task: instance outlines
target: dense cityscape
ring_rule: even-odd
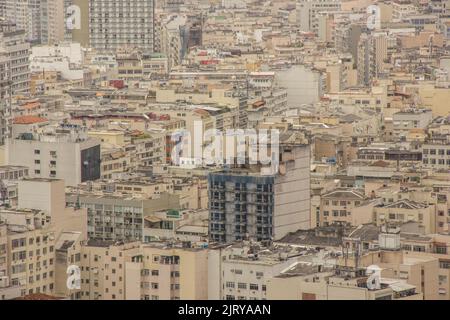
[[[450,0],[0,0],[0,300],[450,300]],[[228,313],[270,314],[270,304],[229,308]],[[215,310],[206,308],[191,311],[211,315]],[[178,314],[190,314],[189,305]]]

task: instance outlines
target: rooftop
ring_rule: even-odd
[[[15,123],[13,124],[32,124],[46,122],[48,121],[48,119],[36,116],[28,115],[24,116],[22,116],[14,118],[13,122]]]
[[[365,195],[356,190],[352,189],[336,189],[324,195],[323,196],[324,199],[329,198],[350,199],[366,199]]]

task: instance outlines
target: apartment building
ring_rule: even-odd
[[[408,17],[409,15],[413,15],[417,13],[418,9],[412,2],[408,1],[395,1],[391,3],[392,9],[392,21],[395,22],[400,22]]]
[[[143,77],[147,79],[149,78],[167,75],[169,70],[168,58],[165,54],[159,53],[149,53],[147,54],[143,54],[142,59],[142,69],[143,67],[142,73]]]
[[[29,92],[30,88],[29,53],[30,45],[27,41],[25,31],[15,24],[1,20],[0,23],[0,51],[7,62],[8,68],[7,76],[9,95],[25,94]]]
[[[0,290],[0,299],[3,295],[14,298],[30,294],[45,294],[68,297],[72,294],[67,290],[67,267],[74,262],[70,255],[65,257],[57,254],[57,250],[68,251],[70,246],[86,239],[86,210],[65,208],[64,189],[64,182],[61,180],[25,179],[18,181],[19,200],[15,209],[0,209],[0,216],[0,272],[2,279],[2,284]]]
[[[401,239],[400,228],[394,224],[389,223],[382,226],[378,241],[379,245],[379,250],[361,250],[359,239],[357,238],[347,240],[344,246],[348,248],[348,255],[346,252],[339,260],[337,264],[340,266],[361,267],[367,267],[371,265],[377,265],[381,270],[381,277],[402,280],[408,284],[416,287],[416,292],[422,294],[424,300],[434,300],[438,298],[438,294],[439,282],[438,278],[439,272],[439,262],[438,258],[424,255],[420,256],[401,250]]]
[[[208,252],[206,249],[190,247],[189,243],[185,243],[183,247],[156,243],[142,246],[142,261],[138,262],[141,266],[140,268],[140,286],[133,283],[127,283],[128,289],[141,288],[140,293],[141,300],[199,300],[208,298]],[[131,272],[134,276],[139,275],[139,273],[130,268]],[[132,267],[136,267],[135,263]]]
[[[49,225],[50,220],[49,216],[42,211],[36,210],[0,210],[0,219],[6,222],[7,226],[7,242],[8,254],[7,261],[8,269],[7,274],[9,277],[11,286],[22,286],[21,291],[21,295],[37,293],[42,293],[53,294],[54,290],[55,274],[54,246],[55,242],[54,232]]]
[[[318,218],[319,226],[325,226],[337,223],[348,223],[355,225],[372,222],[372,211],[367,206],[368,199],[362,191],[347,189],[337,189],[321,195],[320,209],[320,213]],[[359,207],[363,207],[358,210],[356,209]]]
[[[181,64],[183,58],[186,53],[187,49],[187,39],[185,35],[186,30],[187,17],[183,15],[172,15],[162,21],[161,33],[160,37],[161,43],[161,52],[165,54],[168,59],[168,69],[170,70],[175,67]]]
[[[82,277],[81,282],[81,299],[106,300],[186,300],[207,299],[207,249],[183,247],[179,244],[171,245],[164,243],[155,243],[143,245],[136,242],[118,244],[113,242],[91,240],[82,246],[80,265]]]
[[[135,82],[136,83],[143,78],[142,72],[141,53],[135,49],[128,50],[126,49],[122,49],[117,53],[116,58],[117,63],[118,67],[118,78],[125,81],[127,83],[131,83]]]
[[[118,52],[116,56],[118,67],[118,78],[130,83],[137,83],[141,80],[146,79],[157,78],[167,74],[169,66],[167,56],[163,53],[155,53],[134,49],[123,49]]]
[[[424,129],[432,122],[433,118],[432,110],[428,109],[407,109],[393,114],[393,134],[395,138],[400,139],[405,139],[406,135],[413,129]]]
[[[347,90],[340,92],[327,94],[327,98],[328,96],[332,102],[348,106],[354,106],[366,109],[372,109],[378,111],[385,110],[386,106],[388,108],[387,89],[381,86],[373,86],[371,90],[365,90],[357,89]]]
[[[385,65],[387,61],[390,47],[395,47],[397,39],[389,37],[386,33],[380,32],[376,32],[374,33],[362,33],[359,39],[357,51],[357,55],[358,83],[362,85],[369,86],[371,85],[373,79],[379,78],[377,77],[384,72]]]
[[[7,227],[6,223],[2,220],[0,224],[0,277],[2,277],[2,279],[8,275],[8,264],[7,257],[8,259],[7,242],[8,241],[7,234]],[[3,288],[6,287],[6,282],[3,287]],[[8,283],[9,285],[9,280]]]
[[[126,281],[128,281],[126,274],[126,264],[140,257],[139,243],[133,242],[123,244],[119,244],[113,241],[90,240],[83,244],[81,248],[78,262],[76,262],[80,269],[81,273],[81,289],[79,297],[83,300],[124,300],[130,298],[126,289]],[[139,286],[134,290],[139,290]]]
[[[423,294],[417,292],[417,287],[400,280],[382,278],[379,288],[372,289],[367,286],[367,281],[368,277],[364,268],[359,269],[353,268],[340,268],[335,271],[327,270],[322,266],[309,263],[299,263],[290,269],[269,281],[267,287],[269,299],[278,300],[423,300]]]
[[[4,16],[7,20],[15,23],[17,27],[25,31],[27,40],[33,42],[41,42],[41,0],[28,0],[24,1],[12,0],[5,0]]]
[[[55,286],[54,295],[60,297],[66,297],[72,300],[80,300],[82,297],[82,289],[72,288],[67,285],[69,276],[76,276],[76,272],[73,268],[73,266],[80,266],[81,258],[81,245],[86,239],[82,232],[74,231],[66,231],[68,232],[63,232],[56,238],[55,245]],[[72,284],[76,284],[76,278]]]
[[[424,167],[429,168],[447,170],[450,165],[450,135],[432,135],[428,137],[422,145],[422,153],[423,157],[422,162]]]
[[[154,41],[154,0],[135,0],[124,2],[117,2],[113,0],[89,0],[89,42],[91,47],[99,51],[114,51],[121,47],[136,47],[151,52],[153,51]]]
[[[85,54],[80,44],[79,43],[65,42],[62,41],[56,44],[46,45],[32,46],[31,51],[30,59],[33,60],[34,58],[45,57],[54,57],[67,58],[68,62],[72,64],[81,64],[84,62],[84,58]]]
[[[406,199],[402,199],[391,203],[384,203],[374,206],[374,222],[379,226],[385,223],[405,222],[412,221],[417,222],[424,227],[426,233],[432,233],[436,232],[436,220],[435,205],[426,203],[417,202]]]
[[[82,182],[93,180],[100,178],[100,144],[98,140],[88,137],[87,129],[76,125],[62,124],[54,126],[43,126],[39,127],[39,123],[43,123],[47,120],[37,117],[24,116],[15,119],[15,123],[13,126],[13,138],[8,140],[7,147],[7,153],[8,163],[26,166],[30,169],[30,176],[40,178],[52,178],[63,179],[67,185],[74,186]]]
[[[107,150],[102,150],[101,157],[101,179],[112,179],[113,175],[122,173],[126,171],[130,167],[131,163],[131,158],[129,154],[125,152],[121,149],[111,149]]]
[[[210,228],[209,232],[211,241],[224,243],[239,240],[252,238],[258,241],[264,240],[279,239],[289,232],[310,227],[310,204],[309,181],[310,151],[308,145],[294,142],[288,142],[287,136],[294,138],[295,134],[287,133],[285,137],[281,136],[280,155],[280,170],[274,173],[264,174],[253,169],[235,169],[209,173],[208,181],[210,220]],[[283,144],[285,138],[287,143]]]
[[[297,9],[297,21],[300,26],[300,30],[306,32],[312,32],[318,35],[319,25],[319,13],[323,12],[334,11],[339,11],[341,7],[341,0],[300,0],[296,3]]]
[[[143,241],[143,222],[145,217],[150,215],[155,211],[174,209],[179,209],[179,197],[177,196],[165,193],[154,199],[148,199],[140,196],[112,194],[108,192],[75,192],[77,193],[67,193],[66,198],[67,205],[71,207],[79,207],[86,208],[88,216],[87,225],[87,233],[89,238],[101,240],[128,241]]]
[[[131,141],[131,145],[126,146],[126,150],[131,154],[131,161],[134,166],[150,166],[154,164],[161,163],[165,163],[166,157],[165,142],[166,144],[166,135],[162,133],[153,133],[149,134],[146,133],[132,137]]]
[[[236,243],[229,245],[211,246],[208,253],[208,299],[217,300],[267,300],[267,282],[294,263],[295,258],[289,258],[290,255],[296,255],[287,248],[268,248],[260,247],[259,244],[254,244],[246,242]]]
[[[26,178],[18,181],[18,208],[32,208],[41,210],[47,214],[51,220],[55,233],[55,237],[58,238],[62,232],[78,231],[85,239],[87,232],[87,215],[86,210],[76,207],[76,208],[66,206],[65,195],[65,185],[63,180],[53,179],[31,178]]]
[[[19,297],[26,292],[25,285],[16,283],[12,286],[11,283],[9,265],[8,256],[9,258],[8,241],[8,226],[4,220],[0,217],[0,300],[8,300],[13,299]]]
[[[46,44],[52,44],[59,43],[66,40],[66,36],[69,31],[66,26],[67,10],[69,5],[74,3],[72,1],[44,0],[40,0],[41,4],[41,43]]]
[[[0,114],[1,118],[0,123],[0,145],[4,145],[5,135],[7,134],[9,122],[8,121],[10,110],[9,111],[10,104],[10,100],[9,102],[10,97],[9,67],[9,60],[5,52],[1,52],[0,55],[0,98],[2,102],[0,102]]]
[[[441,300],[448,300],[450,292],[450,267],[449,246],[449,236],[445,234],[434,234],[426,235],[410,233],[401,233],[401,239],[402,249],[407,252],[411,256],[435,258],[439,260],[438,281],[438,295],[436,299]]]

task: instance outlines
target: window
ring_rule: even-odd
[[[152,270],[151,275],[154,276],[158,276],[159,274],[159,270]]]
[[[413,249],[413,251],[420,252],[425,252],[425,246],[414,246]]]
[[[159,287],[158,283],[151,283],[151,288],[154,289],[158,289]]]
[[[250,290],[258,290],[259,286],[258,288],[258,284],[250,284],[250,287],[249,285]]]
[[[35,149],[34,152],[34,154],[40,154],[40,150]]]
[[[245,283],[238,283],[238,289],[247,289],[247,284]]]
[[[12,245],[12,249],[13,249],[27,245],[26,244],[26,238],[19,238],[21,239],[16,239],[12,240],[11,245]]]
[[[436,249],[436,253],[441,254],[447,254],[447,247],[443,246],[437,246]]]
[[[26,251],[22,251],[18,252],[14,252],[12,255],[12,259],[13,261],[22,260],[26,259]]]
[[[233,282],[226,282],[226,287],[229,288],[235,288],[235,283]]]

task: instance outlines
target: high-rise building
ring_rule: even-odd
[[[61,0],[41,0],[41,25],[42,29],[41,34],[41,43],[46,44],[44,43],[52,44],[64,41],[67,30],[65,23],[65,14],[66,10],[65,1]]]
[[[211,241],[224,243],[245,239],[253,239],[257,241],[268,240],[277,240],[289,233],[299,229],[307,229],[310,225],[310,194],[309,190],[310,180],[310,146],[296,142],[284,143],[286,137],[296,133],[283,133],[280,138],[280,160],[279,171],[273,174],[266,174],[251,168],[232,169],[210,173],[208,178],[209,190],[209,199],[210,221],[209,232]]]
[[[89,4],[89,32],[90,46],[100,51],[114,51],[118,48],[126,46],[131,47],[137,47],[146,51],[153,51],[154,31],[154,0],[136,0],[126,1],[104,0],[91,0]]]
[[[20,164],[30,167],[30,176],[37,178],[51,178],[64,179],[67,186],[73,186],[86,181],[95,180],[100,178],[100,144],[98,140],[93,138],[88,137],[86,129],[75,125],[67,125],[63,124],[55,127],[45,125],[46,119],[41,118],[34,116],[24,116],[15,118],[12,130],[12,136],[7,143],[7,159],[9,163]]]
[[[102,300],[179,300],[206,299],[208,282],[207,261],[207,250],[202,248],[193,248],[184,243],[175,243],[171,245],[156,242],[148,245],[143,245],[138,242],[117,243],[110,241],[90,240],[81,247],[81,258],[79,263],[81,267],[81,299]]]
[[[2,78],[4,82],[2,86],[3,90],[8,90],[10,95],[14,95],[28,93],[30,88],[29,56],[30,52],[30,45],[26,40],[25,31],[18,28],[16,24],[8,22],[4,21],[0,21],[0,55],[4,57],[0,59],[2,66]],[[9,81],[5,82],[6,78]],[[1,93],[6,95],[6,92]]]
[[[20,288],[20,295],[39,293],[47,293],[52,294],[54,289],[54,265],[54,232],[44,212],[39,210],[23,209],[19,210],[0,210],[0,220],[6,221],[7,229],[6,238],[7,246],[6,246],[8,266],[5,278],[9,280],[9,285],[13,287]]]
[[[69,205],[74,207],[79,206],[87,209],[88,215],[88,238],[109,241],[141,241],[144,239],[143,234],[143,228],[146,222],[146,217],[156,211],[179,208],[179,200],[178,196],[165,193],[156,199],[145,199],[137,197],[123,196],[117,196],[106,193],[100,197],[94,193],[85,193],[79,194],[71,193],[66,195],[66,201]]]
[[[162,26],[160,38],[161,40],[161,50],[168,58],[169,70],[173,67],[181,64],[182,59],[187,49],[187,40],[185,36],[187,19],[186,16],[177,16],[169,16],[167,19],[162,21]]]
[[[6,11],[6,0],[0,0],[0,17],[5,17]]]
[[[312,32],[318,35],[319,27],[319,13],[324,12],[336,11],[340,10],[341,6],[341,0],[299,0],[297,3],[297,21],[299,24],[301,31],[308,32]]]
[[[9,69],[9,60],[5,52],[0,52],[0,145],[3,145],[7,129],[7,122],[6,120],[8,112],[9,104],[10,104],[9,97],[10,90]]]
[[[380,32],[374,33],[363,33],[360,37],[357,50],[357,55],[358,83],[362,85],[369,85],[372,80],[378,77],[380,73],[382,73],[385,61],[388,57],[389,47],[391,42],[388,36],[384,33]]]
[[[26,35],[26,39],[32,42],[41,42],[41,0],[27,0],[23,1],[15,0],[4,0],[4,16],[7,20],[16,24],[19,29],[23,29]]]

